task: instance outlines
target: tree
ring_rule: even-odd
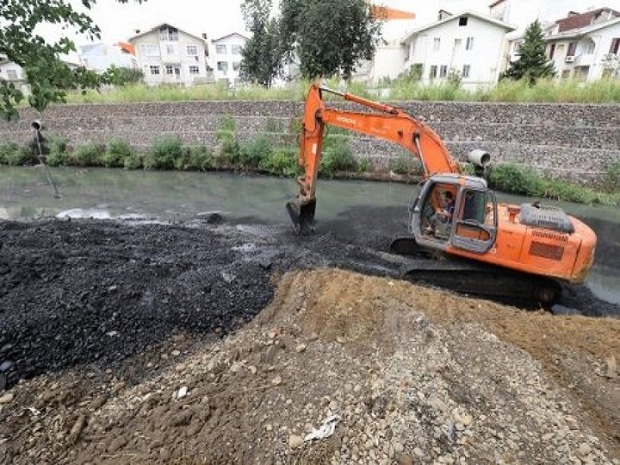
[[[75,50],[75,44],[66,36],[54,43],[48,43],[34,31],[38,25],[48,23],[59,25],[64,30],[73,29],[91,39],[100,38],[100,31],[87,14],[75,11],[71,5],[64,0],[1,0],[0,8],[0,54],[21,67],[31,90],[27,100],[31,106],[42,112],[50,102],[65,102],[66,90],[77,89],[98,88],[101,84],[109,82],[109,74],[98,75],[82,66],[72,70],[69,65],[61,61],[59,56]],[[19,117],[16,107],[25,97],[22,91],[12,83],[0,78],[0,116],[10,121]],[[88,10],[95,4],[97,0],[81,0],[81,4]],[[116,0],[125,4],[128,0]]]
[[[252,36],[245,44],[242,53],[242,61],[240,67],[240,77],[245,80],[250,81],[269,87],[275,77],[279,75],[282,68],[282,54],[281,50],[278,24],[277,20],[269,17],[272,5],[272,0],[245,0],[241,7],[245,23]]]
[[[616,78],[620,78],[620,58],[617,54],[609,53],[603,56],[601,64],[603,68],[603,76],[609,78],[615,79]]]
[[[300,63],[300,70],[303,77],[311,78],[339,75],[346,79],[350,78],[361,61],[372,59],[380,40],[381,22],[372,16],[370,4],[365,0],[281,0],[280,31],[284,54],[297,57]]]
[[[532,86],[540,78],[556,76],[555,69],[553,63],[548,61],[546,55],[546,46],[542,29],[540,22],[537,20],[528,26],[525,32],[524,41],[520,48],[520,58],[510,63],[510,67],[503,73],[500,79],[508,78],[513,80],[526,79]]]

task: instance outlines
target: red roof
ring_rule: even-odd
[[[614,10],[609,8],[600,8],[598,9],[579,14],[572,14],[575,12],[570,12],[569,16],[565,18],[555,21],[558,26],[558,32],[562,32],[589,26],[593,24],[595,20],[603,14],[607,14],[610,13],[612,17],[620,17],[620,12]]]
[[[377,5],[372,5],[371,8],[372,16],[378,19],[383,20],[410,19],[415,19],[416,15],[413,13]]]

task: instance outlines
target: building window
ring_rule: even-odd
[[[454,40],[454,50],[458,50],[460,48],[462,41],[462,39],[458,38]]]
[[[218,61],[217,64],[217,70],[223,73],[224,74],[226,74],[228,70],[228,62],[224,61]]]
[[[439,77],[441,78],[445,78],[447,75],[447,66],[445,65],[441,65],[440,68],[440,72]]]
[[[166,68],[166,73],[167,75],[171,75],[174,74],[174,70],[173,66],[169,65],[167,65]]]
[[[469,65],[463,65],[462,74],[462,78],[469,78],[470,76],[470,72],[471,66]]]
[[[233,71],[239,71],[240,67],[240,62],[237,61],[232,63],[232,67]]]
[[[192,75],[196,75],[200,73],[199,67],[197,66],[191,65],[193,66],[189,66],[189,74]]]
[[[435,37],[433,43],[433,50],[435,51],[439,51],[440,49],[440,38]]]
[[[473,48],[474,41],[474,37],[467,37],[466,42],[466,50],[472,50]]]
[[[550,45],[549,54],[549,59],[552,60],[554,56],[555,50],[555,48],[556,44],[554,43]]]
[[[141,47],[142,52],[148,57],[159,57],[160,55],[160,50],[158,45],[152,44],[142,44]]]
[[[620,38],[615,38],[613,39],[612,39],[609,51],[609,53],[617,55],[620,50]]]
[[[8,80],[17,80],[18,78],[17,71],[13,69],[9,69],[8,71],[7,69],[7,76]]]
[[[240,45],[231,45],[231,53],[235,55],[241,54],[242,50],[242,46]]]
[[[429,78],[432,79],[437,77],[437,66],[435,65],[431,65],[430,68]]]
[[[167,26],[160,28],[159,33],[159,37],[160,41],[178,41],[178,30],[175,28]]]
[[[173,45],[170,44],[166,45],[166,54],[169,55],[174,55],[175,53],[175,46]]]
[[[584,44],[584,54],[589,55],[594,53],[595,47],[595,43],[590,41],[589,41]]]
[[[577,42],[570,42],[568,47],[567,56],[575,56],[575,54],[577,46]]]
[[[468,17],[467,16],[463,16],[459,18],[459,26],[467,26],[468,21]]]
[[[186,54],[189,56],[194,56],[198,55],[198,47],[195,45],[190,45],[186,46]]]
[[[219,54],[227,54],[227,49],[226,45],[216,45],[216,53]]]
[[[160,67],[157,65],[150,65],[149,68],[150,74],[153,75],[159,75],[160,73]]]

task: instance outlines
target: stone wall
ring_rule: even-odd
[[[620,106],[611,104],[526,104],[439,102],[403,102],[398,105],[413,116],[431,126],[442,138],[456,159],[464,160],[470,150],[477,148],[489,151],[496,163],[511,162],[530,166],[552,177],[588,182],[599,179],[611,163],[620,159]],[[0,122],[0,142],[8,140],[23,143],[32,135],[28,125],[34,119],[41,119],[49,132],[66,135],[74,146],[88,141],[105,142],[113,138],[121,138],[140,148],[145,148],[165,134],[176,134],[189,143],[203,143],[213,148],[217,145],[216,133],[225,117],[232,117],[236,124],[238,137],[244,141],[261,132],[269,132],[278,143],[296,146],[299,136],[296,124],[303,110],[303,103],[270,101],[253,102],[221,101],[199,102],[177,102],[52,106],[41,115],[30,109],[24,109],[18,122]],[[357,156],[370,158],[375,167],[384,167],[402,151],[389,143],[351,133],[350,144]],[[338,107],[355,109],[351,104],[341,103]]]

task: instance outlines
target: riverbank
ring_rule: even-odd
[[[114,140],[120,151],[126,151],[124,145],[141,154],[148,154],[155,147],[175,146],[168,141],[177,137],[183,146],[196,147],[193,152],[175,158],[131,157],[127,167],[146,166],[157,170],[162,164],[187,169],[211,169],[212,157],[226,157],[229,166],[250,165],[258,159],[263,161],[262,169],[284,175],[295,173],[303,103],[299,101],[196,101],[85,105],[60,105],[48,107],[44,115],[25,109],[20,120],[12,123],[0,122],[0,140],[25,146],[33,135],[30,124],[33,119],[43,120],[44,134],[58,139],[55,159],[63,165],[62,146],[81,149],[72,155],[70,164],[80,165]],[[553,179],[570,181],[585,186],[601,183],[608,172],[620,158],[618,134],[620,123],[616,104],[527,104],[399,101],[403,110],[438,133],[453,157],[463,163],[473,148],[490,152],[494,165],[512,164],[533,169],[537,174]],[[335,164],[352,159],[355,163],[354,171],[384,172],[411,169],[420,171],[411,154],[388,142],[335,128],[328,128],[322,168],[326,173],[341,170],[329,166],[328,157],[332,157]],[[334,105],[345,110],[358,111],[359,107],[349,102],[333,101]],[[104,166],[118,166],[118,156],[112,150]]]
[[[0,301],[4,324],[0,330],[0,360],[10,388],[0,394],[0,461],[51,463],[169,463],[173,462],[246,463],[508,463],[618,463],[620,420],[617,361],[620,357],[620,322],[616,319],[556,315],[517,308],[404,282],[386,275],[389,266],[374,250],[384,239],[363,234],[345,237],[327,231],[301,241],[285,227],[233,221],[221,214],[202,217],[181,225],[134,221],[55,220],[0,223],[2,242]],[[304,439],[325,424],[336,428],[324,438]],[[583,309],[596,312],[599,304],[588,300]]]

